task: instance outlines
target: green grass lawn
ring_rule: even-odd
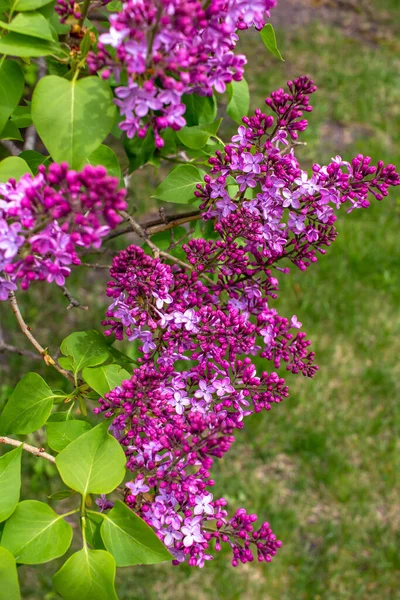
[[[215,493],[225,495],[232,509],[243,506],[269,520],[284,545],[273,563],[267,566],[256,563],[232,569],[229,553],[222,553],[202,570],[167,565],[120,570],[117,581],[121,600],[395,600],[400,596],[400,509],[396,492],[399,481],[398,435],[400,420],[400,304],[399,195],[394,194],[367,210],[340,215],[338,239],[325,257],[305,274],[295,272],[281,279],[281,293],[276,305],[283,315],[297,315],[313,342],[320,370],[313,380],[288,375],[291,397],[267,414],[253,416],[237,438],[237,444],[215,470],[218,485]],[[377,43],[358,36],[354,41],[340,30],[325,23],[277,32],[285,64],[270,57],[254,35],[247,35],[241,44],[248,57],[247,78],[251,87],[253,107],[263,106],[264,97],[291,77],[306,73],[312,76],[320,89],[313,99],[314,112],[309,115],[310,127],[298,152],[307,167],[313,161],[324,163],[337,152],[347,159],[360,152],[400,165],[399,132],[399,61],[392,35]],[[50,600],[58,596],[49,591],[51,575],[56,569],[53,564],[43,574],[39,568],[23,569],[25,598]],[[68,329],[97,326],[78,311],[69,317]],[[40,321],[45,328],[48,318],[61,319],[42,303]],[[11,383],[21,374],[19,358],[5,380]],[[378,10],[396,10],[397,0],[377,4]],[[100,306],[104,300],[91,291],[93,302]],[[31,306],[32,318],[39,312]],[[47,474],[35,474],[38,481]]]

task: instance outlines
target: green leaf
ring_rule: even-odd
[[[105,145],[100,145],[95,151],[91,153],[86,162],[89,164],[94,166],[101,165],[105,167],[110,175],[119,179],[121,179],[121,168],[117,157],[114,151],[109,147]]]
[[[114,585],[116,569],[115,561],[111,554],[103,550],[92,550],[85,548],[71,556],[63,566],[53,577],[53,581],[54,589],[61,595],[64,600],[118,600]]]
[[[38,172],[38,167],[42,164],[46,164],[50,162],[50,157],[43,155],[36,151],[32,150],[22,151],[18,158],[24,160],[34,175]]]
[[[115,117],[115,107],[112,100],[112,95],[109,85],[103,80],[96,76],[86,77],[76,81],[69,81],[60,77],[51,75],[41,79],[35,89],[32,100],[32,117],[39,134],[54,160],[58,162],[67,161],[73,169],[80,169],[88,157],[95,151],[111,130]]]
[[[145,138],[140,138],[137,136],[131,139],[126,137],[124,141],[124,148],[129,160],[129,173],[137,169],[141,166],[147,163],[152,156],[155,150],[154,136],[151,128],[149,128]]]
[[[64,339],[60,347],[62,353],[68,357],[72,357],[72,363],[70,363],[75,373],[79,372],[86,367],[98,365],[106,361],[109,357],[109,350],[104,338],[100,333],[94,330],[75,332]]]
[[[0,132],[4,129],[9,117],[17,106],[22,96],[24,89],[24,76],[21,68],[18,63],[12,60],[5,60],[0,67]]]
[[[0,28],[6,29],[13,32],[53,42],[53,38],[50,27],[48,22],[42,14],[34,12],[19,13],[10,23],[0,22]]]
[[[6,520],[13,512],[19,501],[21,484],[21,458],[23,449],[22,445],[0,457],[0,488],[1,492],[0,497],[0,522]]]
[[[107,10],[110,12],[120,12],[123,6],[121,1],[119,0],[110,0],[112,1],[107,4]]]
[[[111,345],[109,347],[109,351],[111,355],[112,363],[122,367],[128,370],[131,370],[133,365],[138,363],[133,359],[127,355],[121,352],[115,348]]]
[[[118,441],[108,433],[109,422],[103,422],[69,444],[56,458],[56,465],[65,484],[85,496],[89,493],[106,494],[114,490],[124,478],[126,457]]]
[[[0,138],[6,140],[12,140],[23,141],[23,139],[17,126],[10,120],[6,123],[6,124],[1,133],[0,134]]]
[[[0,0],[0,14],[8,11],[10,7],[10,0]]]
[[[157,150],[158,154],[165,156],[176,154],[177,146],[177,142],[176,135],[175,131],[171,128],[166,128],[163,132],[161,136],[164,141],[164,145],[161,149]]]
[[[114,557],[116,561],[117,567],[122,567],[140,564],[154,564],[174,559],[152,529],[139,517],[121,501],[117,501],[113,509],[108,513],[103,515],[104,521],[100,531],[105,545],[107,549]]]
[[[202,177],[200,171],[194,165],[185,165],[179,166],[172,170],[164,180],[157,188],[152,197],[168,202],[185,204],[194,199],[194,192],[198,183],[202,183]]]
[[[103,523],[103,515],[99,513],[91,512],[87,514],[86,527],[86,535],[88,543],[95,549],[106,549],[103,542],[100,531]]]
[[[233,81],[229,84],[227,86],[229,101],[227,107],[227,113],[233,120],[239,124],[242,124],[242,118],[248,114],[250,99],[249,88],[246,80],[242,79],[241,81]]]
[[[0,53],[2,53],[18,57],[37,57],[60,53],[60,46],[54,41],[50,42],[33,37],[12,32],[4,34],[0,37]]]
[[[24,128],[28,127],[32,124],[31,111],[30,106],[17,106],[13,112],[11,116],[12,121],[16,126],[20,128]]]
[[[268,50],[283,62],[284,60],[277,46],[276,37],[274,29],[272,25],[269,22],[260,32],[261,39]]]
[[[44,503],[33,500],[27,500],[20,503],[6,523],[4,529],[1,540],[2,545],[10,551],[18,563],[25,564],[39,564],[47,562],[63,555],[69,548],[72,538],[72,527],[59,515],[55,513],[51,507]]]
[[[32,173],[27,163],[22,158],[18,157],[8,157],[1,161],[0,162],[0,183],[7,182],[11,178],[18,180],[21,176],[27,173]]]
[[[73,496],[77,493],[73,490],[69,489],[64,489],[56,492],[48,496],[48,498],[55,501],[59,501]]]
[[[12,555],[7,549],[0,547],[0,600],[21,600],[18,578],[16,565],[16,561]]]
[[[67,65],[58,61],[54,57],[50,56],[45,59],[47,67],[48,73],[50,75],[54,75],[62,77],[66,76],[69,71]],[[70,30],[70,26],[68,26],[68,31]]]
[[[66,357],[60,357],[58,360],[59,363],[61,367],[67,370],[73,371],[74,369],[74,362],[72,357],[70,356]]]
[[[196,94],[185,95],[182,96],[182,100],[186,107],[186,111],[184,115],[188,126],[201,125],[206,125],[212,122],[216,119],[217,111],[217,105],[215,96],[200,96]]]
[[[85,368],[82,373],[82,376],[85,382],[101,396],[118,386],[125,380],[130,379],[130,374],[123,368],[116,364],[111,364],[107,365],[94,368]]]
[[[47,420],[51,412],[53,404],[54,393],[43,379],[37,373],[28,373],[22,377],[15,388],[0,416],[0,433],[5,435],[9,433],[18,434],[28,434],[42,427]]]
[[[219,119],[218,121],[205,125],[189,127],[184,127],[175,133],[182,143],[189,148],[194,149],[199,149],[205,146],[211,136],[216,134],[223,119]]]
[[[49,4],[49,0],[14,0],[14,2],[11,0],[12,8],[12,12],[21,12],[34,10],[43,6]]]
[[[91,429],[91,425],[86,421],[80,420],[70,420],[63,422],[47,422],[46,427],[47,435],[47,439],[49,447],[57,452],[61,452],[65,448],[72,442]]]

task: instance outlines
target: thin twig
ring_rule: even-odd
[[[11,307],[15,315],[21,330],[42,357],[44,361],[48,366],[52,366],[61,374],[73,383],[75,383],[73,375],[69,372],[65,370],[52,358],[47,349],[43,348],[33,335],[30,329],[24,320],[19,308],[16,297],[13,291],[9,291],[9,299]]]
[[[155,258],[159,258],[160,256],[177,264],[186,269],[190,270],[194,270],[193,265],[189,264],[170,254],[166,252],[159,249],[151,240],[146,232],[140,224],[136,222],[134,218],[128,213],[124,211],[120,211],[121,216],[128,220],[131,225],[132,229],[143,239],[144,239],[150,248]],[[213,284],[215,283],[207,276],[202,273],[202,277],[210,283]]]
[[[39,448],[11,438],[2,436],[0,438],[0,443],[17,447],[22,446],[24,450],[30,453],[35,456],[44,458],[54,464],[55,464],[55,457],[46,452],[45,452],[43,448]]]
[[[4,338],[3,330],[0,325],[0,354],[6,352],[10,352],[14,353],[31,358],[35,359],[39,359],[39,356],[29,350],[20,349],[14,346],[7,343]]]
[[[136,233],[143,239],[144,239],[154,254],[155,258],[159,258],[161,252],[159,248],[151,241],[147,233],[137,221],[128,213],[124,211],[120,211],[121,216],[130,223],[132,229]]]
[[[69,310],[72,308],[78,308],[82,310],[88,310],[88,306],[84,305],[83,305],[74,297],[71,294],[66,286],[62,286],[63,295],[68,299],[69,303],[68,307],[67,305],[67,310]]]
[[[14,156],[18,156],[21,152],[21,151],[15,143],[10,140],[1,140],[1,144]]]
[[[0,354],[7,352],[9,352],[13,353],[33,359],[39,359],[39,356],[33,352],[24,349],[20,349],[12,345],[8,344],[4,342],[0,342]]]
[[[178,215],[167,216],[163,219],[159,218],[150,220],[140,224],[141,228],[149,235],[153,235],[156,233],[164,231],[183,224],[201,219],[201,212],[197,211],[192,211]],[[107,235],[104,239],[105,242],[120,236],[131,231],[132,227],[129,226],[119,228]]]

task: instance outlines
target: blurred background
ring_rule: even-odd
[[[313,380],[288,375],[291,397],[270,412],[249,418],[234,447],[219,465],[215,465],[216,493],[228,499],[232,511],[241,506],[269,521],[284,545],[271,565],[250,564],[232,569],[229,553],[221,553],[202,570],[167,565],[119,570],[117,585],[121,600],[397,600],[400,596],[400,528],[398,435],[400,422],[400,249],[399,245],[400,197],[392,192],[389,198],[365,211],[341,212],[338,223],[339,237],[327,255],[304,274],[294,271],[281,279],[278,309],[285,316],[297,315],[313,344],[320,370]],[[252,108],[264,106],[264,97],[293,77],[308,73],[320,88],[312,98],[314,110],[309,116],[310,125],[296,153],[308,170],[313,162],[325,163],[338,153],[347,161],[359,152],[400,166],[400,77],[400,0],[279,0],[271,18],[285,62],[281,63],[265,50],[256,31],[243,33],[240,48],[248,57],[246,76],[251,88]],[[54,349],[72,330],[100,328],[106,304],[104,293],[107,270],[77,269],[67,285],[73,294],[91,309],[65,311],[68,302],[54,286],[38,286],[20,297],[23,313],[43,345]],[[0,352],[0,402],[4,403],[19,378],[29,369],[40,372],[55,386],[61,382],[40,362]],[[59,566],[56,560],[45,568],[21,567],[23,598],[31,600],[51,600],[59,597],[51,591],[51,576]],[[149,166],[133,177],[131,199],[143,216],[159,209],[148,199],[164,174]],[[35,498],[57,491],[50,482],[52,464],[25,459],[25,497]],[[27,342],[18,331],[7,305],[0,306],[1,340],[27,349]],[[234,131],[225,123],[224,139]],[[117,239],[121,249],[130,239]]]

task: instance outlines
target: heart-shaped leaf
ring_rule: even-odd
[[[99,146],[111,130],[115,117],[115,107],[112,100],[112,95],[109,85],[103,80],[96,76],[87,77],[73,82],[57,76],[50,75],[41,79],[35,89],[32,100],[32,118],[39,134],[54,160],[58,162],[67,161],[73,169],[80,169],[86,160]]]
[[[121,567],[140,564],[154,564],[174,559],[165,546],[150,527],[139,517],[121,501],[117,501],[113,509],[107,514],[103,514],[104,521],[101,530],[101,535],[108,551],[114,556],[117,566]]]
[[[72,528],[61,516],[56,514],[51,507],[44,503],[33,500],[27,500],[19,503],[10,518],[6,521],[1,540],[1,544],[12,553],[17,562],[23,564],[39,564],[47,562],[63,555],[69,548],[72,538]]]
[[[9,120],[6,124],[2,131],[0,133],[0,138],[6,140],[12,140],[23,141],[23,139],[19,130],[15,123],[13,121]]]
[[[118,365],[114,364],[102,366],[95,368],[85,368],[82,374],[84,381],[89,384],[91,388],[98,392],[101,396],[118,386],[125,380],[130,378],[129,373],[124,369]]]
[[[105,421],[82,435],[77,439],[69,444],[56,458],[56,465],[65,484],[85,496],[90,493],[105,494],[114,490],[124,478],[126,458],[123,450],[117,440],[108,433],[109,422]]]
[[[27,173],[32,173],[27,163],[22,158],[18,157],[8,157],[1,161],[0,162],[0,183],[5,182],[12,178],[19,180],[21,176]]]
[[[89,331],[74,332],[64,339],[60,347],[62,353],[67,357],[73,358],[69,363],[67,368],[72,368],[76,373],[89,366],[96,366],[106,361],[109,357],[110,353],[106,342],[104,336],[95,330],[87,330]]]
[[[242,124],[242,118],[247,115],[249,109],[250,97],[249,88],[246,80],[244,78],[240,81],[233,81],[227,85],[229,100],[227,107],[227,113],[233,120],[239,124]]]
[[[10,23],[7,23],[0,21],[0,28],[6,29],[13,32],[53,42],[53,36],[48,22],[43,15],[37,12],[27,12],[18,14]]]
[[[0,132],[4,129],[9,117],[17,106],[23,93],[24,87],[24,76],[21,68],[18,63],[12,60],[5,60],[0,67]]]
[[[29,168],[33,174],[37,174],[39,165],[46,164],[50,161],[50,157],[33,150],[22,151],[18,158],[23,159],[27,164]]]
[[[3,33],[0,38],[0,53],[6,54],[19,57],[35,57],[46,56],[52,54],[60,54],[60,46],[55,41],[51,42],[34,37],[11,32],[7,33]]]
[[[184,117],[187,123],[187,126],[201,125],[205,125],[214,121],[217,114],[217,105],[215,96],[200,96],[194,93],[187,95],[183,95],[182,100],[186,107],[186,111]]]
[[[194,199],[194,192],[198,183],[202,183],[202,177],[198,168],[192,165],[185,165],[174,168],[157,188],[154,193],[153,197],[165,201],[174,203],[187,204],[189,201]]]
[[[16,561],[12,555],[7,549],[0,547],[0,580],[1,584],[0,589],[0,600],[21,600],[18,578],[16,565]]]
[[[22,445],[17,448],[7,453],[0,458],[0,522],[6,520],[13,512],[19,501],[21,484],[21,457],[23,448]]]
[[[51,412],[53,404],[53,400],[56,396],[44,380],[37,373],[28,373],[17,384],[0,416],[0,433],[5,435],[9,433],[18,434],[27,434],[37,430],[44,425]]]
[[[57,452],[61,452],[65,448],[73,441],[91,429],[91,425],[86,421],[73,419],[62,422],[47,422],[46,427],[47,435],[47,439],[49,447]]]
[[[54,589],[66,600],[118,600],[114,585],[116,569],[115,561],[111,554],[103,550],[92,550],[85,548],[71,556],[61,568],[53,577],[53,581]]]
[[[120,180],[121,178],[121,168],[117,157],[115,153],[111,148],[107,146],[102,144],[95,151],[91,153],[87,160],[87,163],[94,166],[100,165],[104,166],[107,170],[109,175],[116,177]]]
[[[175,133],[182,143],[189,148],[194,149],[199,149],[204,147],[207,143],[212,135],[216,135],[222,120],[222,119],[209,124],[185,127]]]
[[[49,0],[11,0],[11,12],[18,12],[31,11],[46,5],[49,4]]]

